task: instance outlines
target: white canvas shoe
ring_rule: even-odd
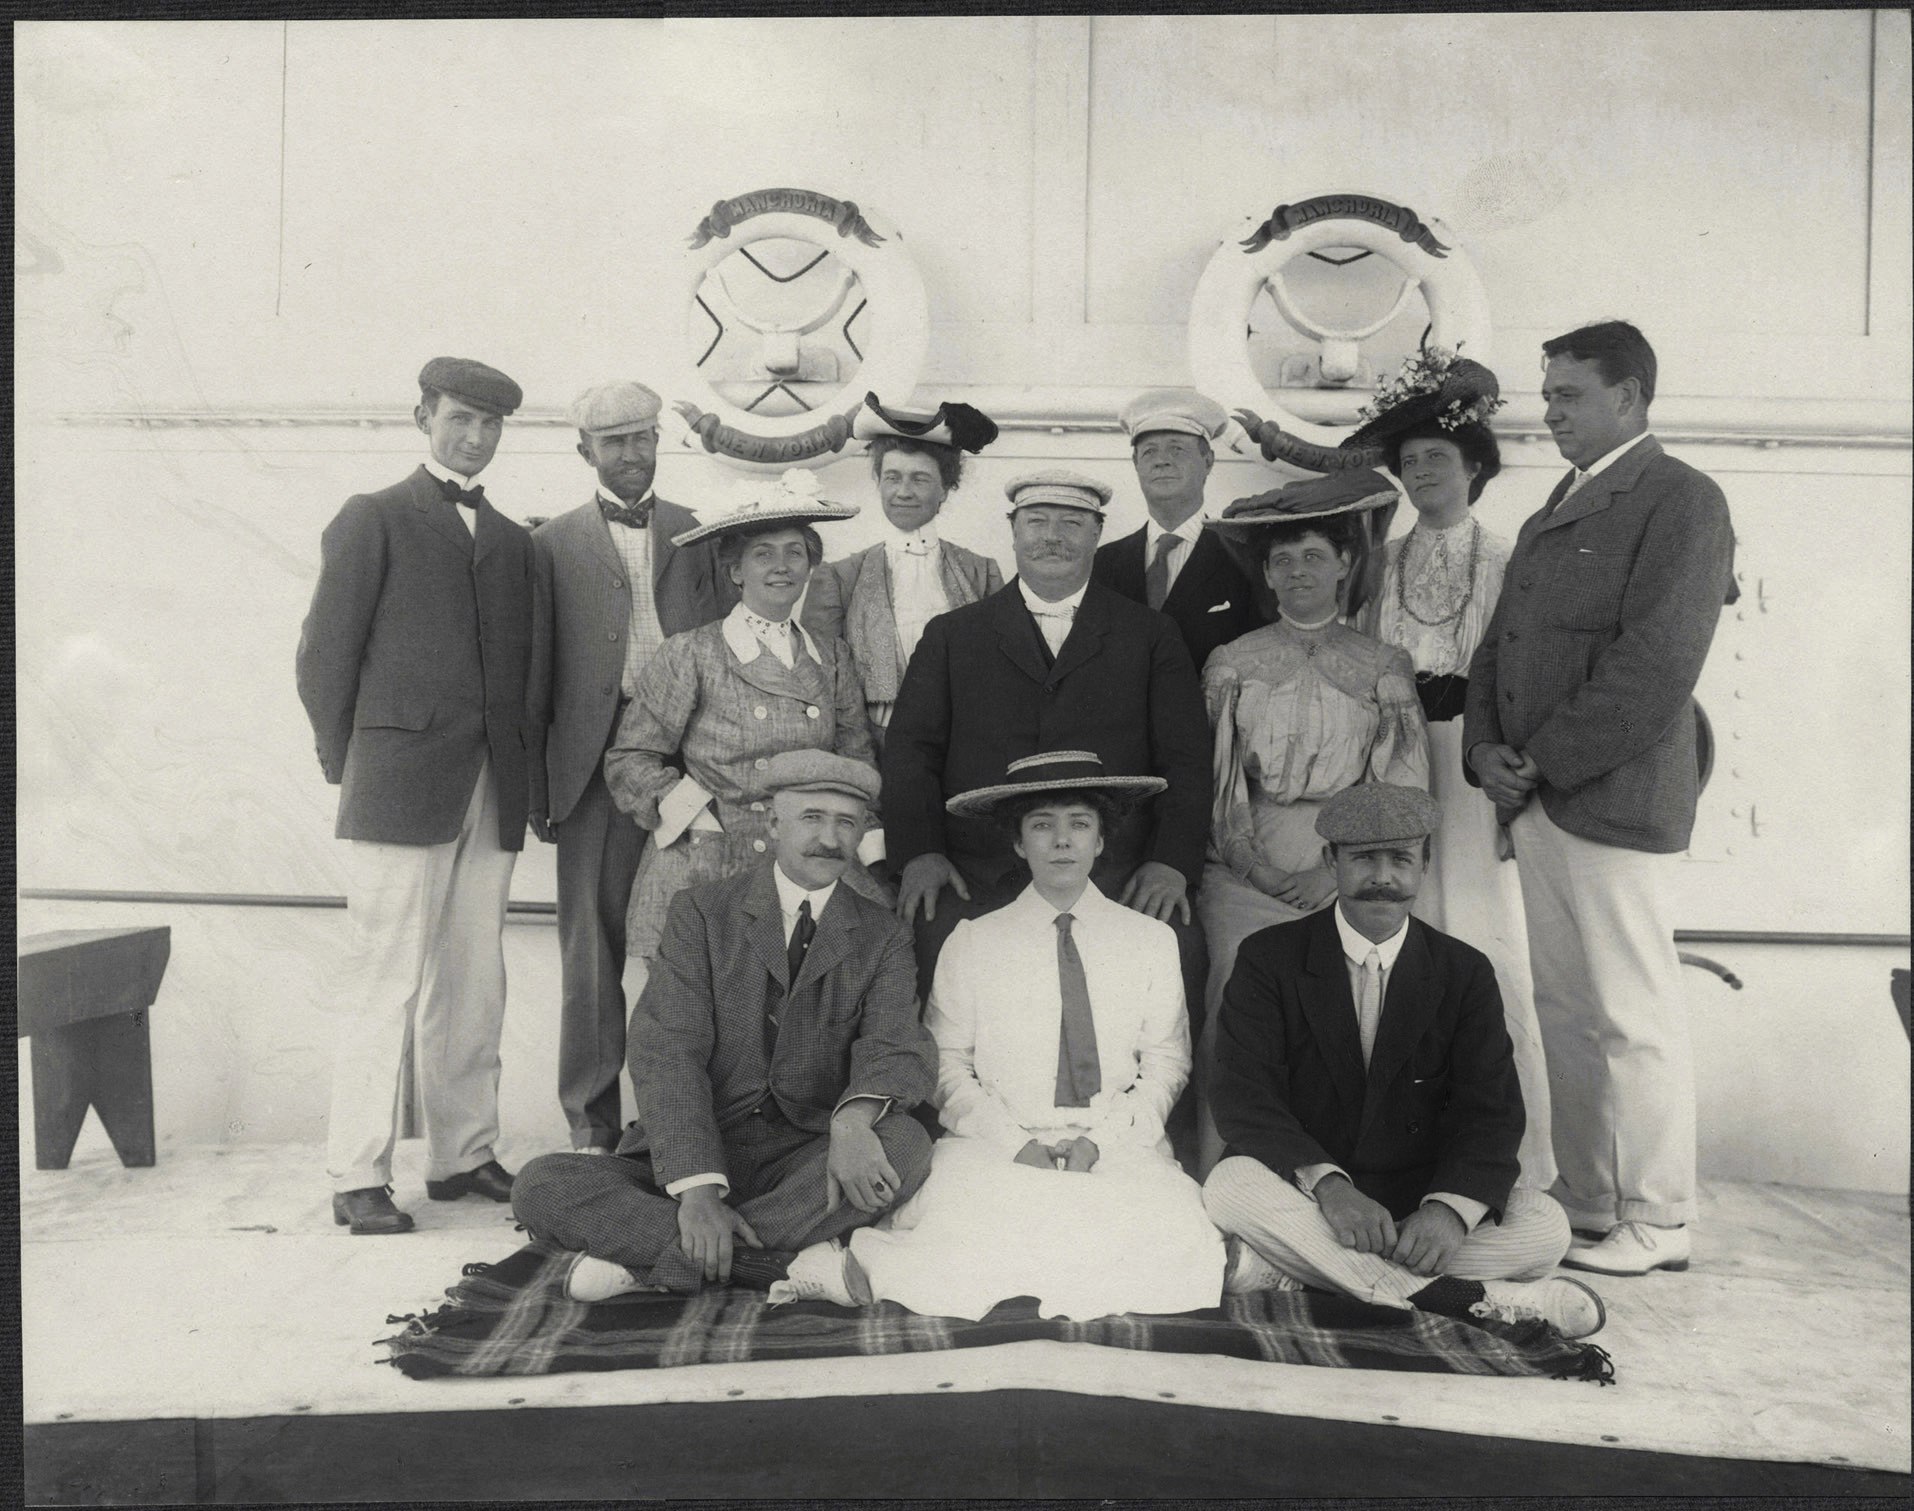
[[[1564,1338],[1577,1339],[1597,1333],[1605,1323],[1605,1308],[1598,1294],[1583,1283],[1564,1277],[1551,1277],[1537,1282],[1483,1281],[1484,1298],[1468,1308],[1472,1316],[1511,1324],[1536,1317],[1552,1325]]]
[[[1230,1234],[1226,1240],[1227,1261],[1223,1289],[1227,1295],[1242,1295],[1269,1290],[1294,1291],[1304,1289],[1300,1283],[1276,1266],[1240,1236]]]
[[[1596,1242],[1575,1240],[1562,1261],[1563,1266],[1617,1276],[1642,1276],[1658,1268],[1678,1272],[1688,1269],[1692,1244],[1686,1226],[1662,1227],[1639,1221],[1623,1221]]]
[[[658,1289],[642,1284],[627,1267],[583,1253],[578,1253],[567,1275],[564,1291],[568,1299],[586,1303],[599,1302],[634,1291]]]
[[[769,1304],[778,1305],[796,1301],[828,1301],[843,1307],[858,1307],[873,1304],[868,1281],[841,1239],[832,1239],[804,1248],[793,1257],[785,1277],[770,1286],[767,1296]]]

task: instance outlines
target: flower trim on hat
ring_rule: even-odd
[[[778,478],[752,477],[736,481],[720,501],[693,507],[693,513],[701,528],[721,524],[744,524],[755,516],[774,518],[787,514],[839,507],[820,497],[821,482],[814,472],[800,468],[788,468]]]
[[[1410,399],[1441,392],[1461,354],[1462,341],[1453,348],[1432,346],[1411,355],[1394,378],[1377,388],[1371,402],[1358,411],[1359,426],[1374,423]],[[1453,431],[1471,423],[1484,422],[1507,404],[1500,396],[1481,394],[1465,405],[1458,397],[1433,417],[1443,429]]]

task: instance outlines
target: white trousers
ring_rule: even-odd
[[[1538,801],[1530,801],[1511,826],[1526,913],[1535,1004],[1551,1087],[1553,1144],[1559,1174],[1553,1190],[1576,1227],[1602,1231],[1629,1219],[1674,1226],[1695,1217],[1696,1110],[1689,1030],[1678,956],[1659,892],[1668,857],[1582,839],[1555,826]]]
[[[1411,1298],[1432,1280],[1384,1257],[1343,1247],[1314,1198],[1251,1157],[1233,1156],[1218,1163],[1203,1187],[1204,1204],[1217,1228],[1242,1238],[1280,1270],[1307,1286],[1338,1291],[1377,1305],[1407,1310]],[[1570,1223],[1558,1204],[1545,1193],[1518,1185],[1512,1190],[1499,1224],[1486,1219],[1467,1237],[1444,1273],[1459,1280],[1539,1279],[1559,1262],[1571,1242]]]
[[[348,910],[352,957],[342,965],[346,997],[337,1026],[328,1143],[328,1172],[335,1192],[389,1184],[402,1090],[401,1074],[408,1037],[413,1042],[428,1146],[428,1179],[444,1179],[493,1160],[498,1128],[499,1045],[506,989],[502,934],[515,853],[499,846],[498,811],[488,761],[482,765],[456,840],[433,846],[350,841]]]

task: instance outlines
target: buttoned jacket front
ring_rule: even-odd
[[[795,981],[789,977],[787,941],[770,861],[726,878],[686,888],[670,904],[660,951],[631,1019],[628,1056],[639,1120],[621,1140],[620,1153],[649,1152],[658,1185],[706,1173],[728,1174],[724,1136],[770,1099],[797,1128],[825,1135],[834,1109],[848,1096],[889,1097],[900,1111],[924,1101],[934,1085],[935,1048],[919,1019],[911,930],[890,911],[839,884],[824,908]],[[767,1036],[766,1013],[773,1008],[779,1023]]]
[[[528,797],[526,702],[534,597],[534,550],[529,532],[482,499],[469,528],[424,466],[390,488],[350,498],[322,534],[320,572],[297,652],[297,686],[312,725],[324,779],[341,787],[336,830],[339,838],[401,844],[441,844],[456,839],[482,764],[489,758],[499,811],[499,844],[510,851],[522,848]]]
[[[1699,787],[1693,695],[1724,606],[1732,597],[1733,535],[1725,498],[1710,477],[1666,454],[1650,435],[1568,497],[1568,477],[1521,529],[1505,575],[1502,594],[1470,668],[1463,749],[1487,741],[1526,751],[1540,767],[1539,800],[1556,826],[1584,838],[1648,852],[1679,852],[1691,835]]]
[[[528,704],[535,753],[531,784],[532,807],[559,823],[569,815],[603,759],[616,719],[630,631],[632,596],[626,567],[595,499],[541,525],[532,535],[537,554],[537,589]],[[707,541],[680,552],[670,537],[696,527],[696,517],[681,506],[657,498],[648,530],[655,606],[660,627],[667,638],[722,617],[738,595],[718,570],[714,548]]]

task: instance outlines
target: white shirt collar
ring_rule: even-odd
[[[1040,919],[1046,927],[1054,926],[1053,920],[1064,911],[1069,911],[1074,919],[1079,919],[1103,906],[1107,901],[1094,881],[1087,881],[1083,892],[1069,910],[1057,910],[1040,892],[1033,881],[1026,886],[1013,905],[1021,907]]]
[[[909,532],[890,531],[885,541],[886,548],[893,558],[904,555],[930,555],[936,552],[940,539],[934,521]]]
[[[429,454],[423,464],[427,471],[442,482],[451,482],[462,490],[470,490],[473,477],[456,473],[445,467]]]
[[[1650,433],[1645,431],[1640,435],[1632,438],[1606,453],[1588,468],[1579,470],[1579,477],[1585,479],[1601,473],[1617,461],[1632,448],[1645,440],[1649,439]]]
[[[1396,932],[1380,942],[1370,940],[1353,926],[1345,916],[1340,901],[1333,906],[1336,925],[1345,957],[1360,968],[1371,950],[1377,951],[1383,972],[1391,971],[1407,937],[1408,920],[1406,916]]]
[[[787,937],[803,902],[810,902],[813,922],[819,920],[838,883],[834,881],[823,888],[815,891],[807,891],[789,877],[774,859],[772,868],[781,911],[787,923]]]
[[[761,654],[769,654],[745,621],[746,610],[741,600],[722,621],[721,632],[728,647],[741,663],[748,663]],[[815,641],[794,613],[788,621],[813,661],[823,665],[823,658]]]
[[[1172,536],[1186,545],[1193,545],[1202,532],[1204,521],[1204,512],[1200,509],[1172,530],[1165,530],[1152,516],[1146,520],[1146,558],[1155,551],[1159,540],[1164,536]]]
[[[1038,596],[1020,576],[1018,585],[1025,603],[1033,614],[1055,614],[1067,610],[1073,614],[1079,607],[1089,584],[1088,582],[1066,598],[1054,602],[1045,600]]]

